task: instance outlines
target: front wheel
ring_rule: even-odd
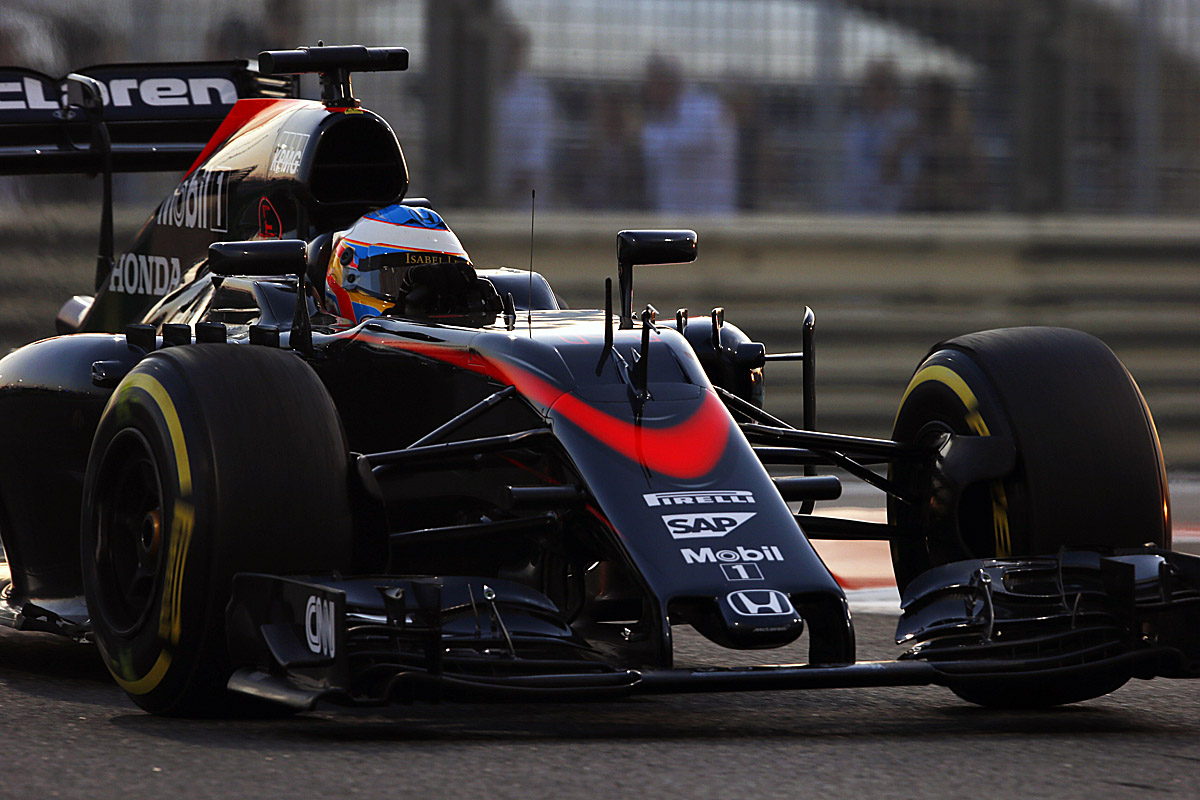
[[[279,573],[327,572],[350,567],[351,529],[347,484],[348,455],[340,423],[329,395],[312,370],[293,353],[246,345],[204,344],[164,349],[148,356],[123,379],[105,408],[94,439],[86,474],[81,542],[85,593],[94,633],[106,665],[118,683],[141,708],[156,713],[184,715],[223,713],[235,709],[224,685],[232,669],[226,654],[224,616],[234,573],[252,571]]]
[[[926,465],[897,463],[890,476],[919,501],[910,505],[889,498],[889,523],[922,535],[892,544],[893,567],[901,592],[921,571],[956,560],[1058,553],[1061,547],[1134,547],[1149,543],[1168,548],[1171,541],[1168,491],[1160,446],[1150,412],[1133,378],[1107,346],[1089,334],[1067,329],[1035,327],[995,330],[961,336],[938,345],[917,368],[901,400],[893,430],[893,440],[937,446],[947,436],[1001,436],[1015,445],[1016,465],[1007,475],[966,486],[949,502],[936,474]],[[987,705],[1050,705],[1105,693],[1115,688],[1110,681],[1091,692],[1076,686],[1026,695],[1021,689],[975,690],[966,699]]]

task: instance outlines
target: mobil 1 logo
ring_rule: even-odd
[[[741,546],[719,549],[710,547],[684,548],[680,552],[686,564],[714,564],[718,565],[727,581],[761,581],[764,577],[758,562],[785,562],[785,557],[778,546],[764,544],[757,548]]]
[[[157,224],[180,228],[193,229],[224,233],[229,231],[228,204],[231,170],[222,168],[201,168],[192,173],[182,181],[173,194],[169,195],[160,206],[157,213]]]
[[[757,565],[752,563],[722,563],[720,566],[727,581],[733,582],[738,581],[759,581],[764,580],[763,574]]]
[[[757,548],[740,546],[723,549],[714,549],[708,546],[693,548],[682,548],[681,554],[686,564],[727,564],[761,562],[785,562],[784,555],[778,546],[765,544]]]

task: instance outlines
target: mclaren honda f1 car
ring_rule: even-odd
[[[114,679],[141,708],[186,715],[267,703],[286,709],[460,698],[613,698],[632,694],[940,684],[969,701],[992,706],[1044,706],[1099,697],[1133,678],[1195,677],[1200,669],[1200,559],[1172,552],[1167,480],[1151,414],[1130,374],[1102,342],[1071,329],[1023,328],[971,333],[934,346],[902,392],[891,440],[836,434],[816,427],[814,313],[797,318],[798,352],[769,353],[716,310],[706,316],[633,307],[634,268],[694,260],[698,239],[692,231],[628,230],[616,234],[617,281],[606,280],[601,310],[567,310],[538,273],[476,267],[442,217],[423,200],[406,198],[408,170],[393,130],[352,96],[351,72],[405,69],[405,49],[341,46],[265,52],[250,62],[108,65],[57,78],[15,68],[0,70],[0,167],[6,174],[96,173],[106,185],[94,296],[72,298],[58,315],[59,336],[18,348],[0,361],[0,531],[11,574],[0,598],[0,623],[94,642]],[[809,543],[815,538],[889,541],[903,605],[896,638],[910,648],[893,662],[858,662],[846,595]],[[187,170],[123,252],[113,252],[111,175],[134,170]],[[807,635],[807,662],[693,669],[673,666],[672,628],[683,624],[725,649],[776,649]],[[886,524],[814,515],[814,504],[839,497],[841,475],[864,481],[887,495]],[[803,371],[803,412],[796,428],[763,410],[763,369],[774,362]],[[322,100],[298,99],[297,74],[319,74]]]

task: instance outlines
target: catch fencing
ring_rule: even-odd
[[[408,76],[358,76],[358,92],[393,123],[408,155],[415,193],[430,195],[445,207],[524,206],[537,188],[539,207],[728,212],[868,213],[957,212],[1188,214],[1200,208],[1200,6],[1195,0],[338,0],[215,0],[202,4],[169,4],[151,0],[45,3],[13,0],[0,13],[0,58],[62,71],[84,62],[246,56],[263,49],[324,41],[407,45],[414,55]]]

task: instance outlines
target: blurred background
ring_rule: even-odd
[[[404,44],[413,54],[409,73],[355,76],[355,93],[396,128],[412,174],[410,196],[427,196],[442,210],[479,266],[536,266],[572,305],[599,306],[603,276],[613,273],[613,234],[625,227],[688,226],[699,231],[701,258],[694,267],[645,270],[638,278],[638,299],[668,313],[685,304],[696,315],[723,304],[729,319],[775,350],[795,350],[804,304],[818,312],[820,427],[865,435],[886,436],[899,395],[918,360],[939,339],[980,328],[1027,324],[1067,325],[1097,333],[1130,365],[1155,413],[1171,470],[1200,470],[1200,128],[1200,0],[200,0],[185,4],[143,0],[6,0],[0,12],[0,60],[55,74],[102,62],[251,57],[262,49],[316,43]],[[89,291],[100,191],[94,179],[0,179],[0,351],[51,333],[54,313],[69,293]],[[179,177],[137,175],[117,180],[118,227],[130,235]],[[799,374],[780,364],[768,376],[768,406],[787,417],[798,409]],[[538,192],[534,252],[529,243],[530,189]]]

